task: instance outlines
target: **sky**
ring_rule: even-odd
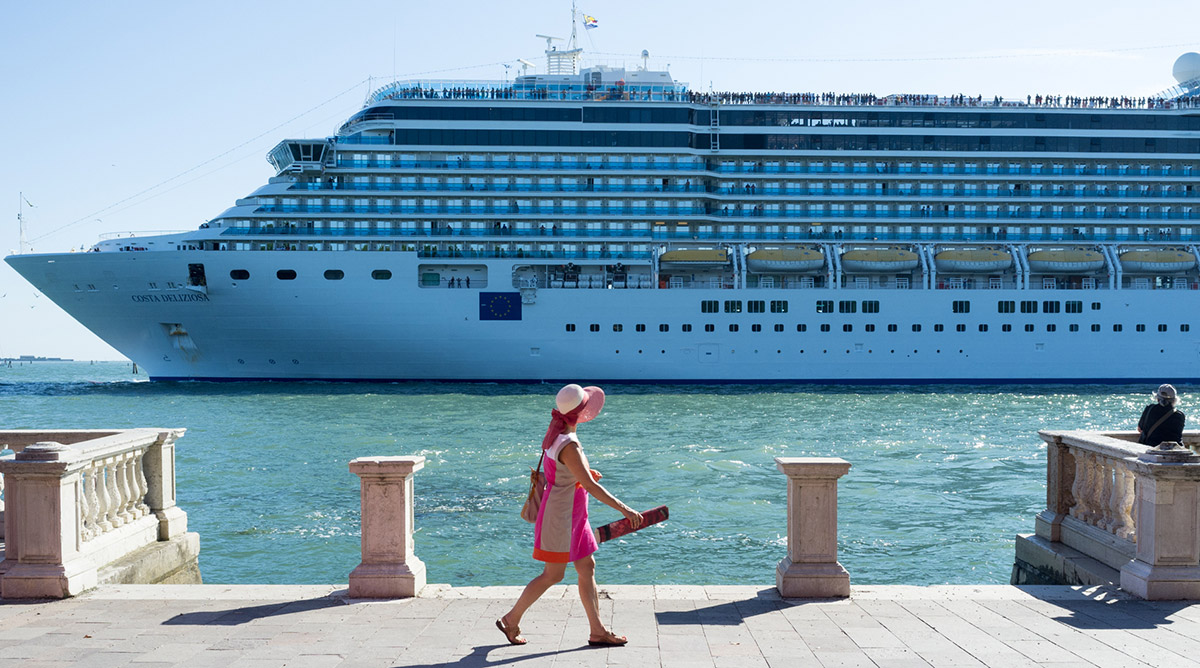
[[[18,215],[22,210],[34,251],[53,252],[89,247],[105,232],[195,229],[273,176],[264,155],[283,138],[327,137],[362,104],[368,91],[397,77],[502,80],[518,73],[522,58],[544,68],[544,43],[535,34],[570,36],[570,0],[456,3],[278,0],[179,2],[5,2],[5,36],[0,41],[0,127],[6,128],[8,157],[0,165],[0,249],[6,255],[18,248]],[[1024,98],[1028,94],[1148,96],[1173,85],[1171,66],[1182,53],[1200,50],[1200,3],[1190,0],[1133,3],[1102,0],[854,2],[749,1],[578,1],[579,10],[598,19],[599,28],[578,32],[586,64],[639,65],[641,50],[649,50],[651,69],[667,69],[694,89],[955,94]],[[86,359],[123,358],[42,296],[5,264],[0,263],[0,358],[25,354]]]

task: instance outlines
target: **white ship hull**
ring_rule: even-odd
[[[96,334],[142,366],[153,379],[244,380],[251,379],[656,382],[790,382],[817,383],[1129,381],[1200,381],[1200,332],[1182,332],[1180,324],[1200,308],[1200,290],[1026,290],[740,289],[552,289],[529,291],[518,320],[481,320],[480,292],[518,292],[494,277],[510,277],[513,260],[486,260],[493,285],[460,289],[418,287],[418,259],[414,253],[168,252],[13,255],[6,260],[29,281]],[[999,314],[997,300],[1078,299],[1101,308],[1078,313]],[[789,313],[701,313],[700,300],[788,300]],[[149,290],[179,277],[189,262],[204,262],[209,278],[205,293],[183,287]],[[815,300],[878,300],[879,313],[815,313]],[[323,280],[322,272],[335,265],[346,273],[343,281]],[[278,281],[273,274],[282,266],[297,271],[297,280]],[[952,301],[971,299],[971,313],[952,313]],[[393,281],[371,280],[372,269],[391,269]],[[252,278],[240,282],[228,278],[232,269],[248,269]]]

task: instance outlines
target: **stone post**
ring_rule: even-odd
[[[1075,502],[1072,493],[1075,475],[1075,461],[1068,445],[1064,443],[1061,436],[1041,432],[1040,434],[1047,444],[1047,507],[1035,517],[1035,534],[1048,541],[1057,542],[1061,541],[1061,525],[1064,518],[1068,516],[1071,507]]]
[[[1134,469],[1136,477],[1136,558],[1121,568],[1120,581],[1121,588],[1144,599],[1161,600],[1200,599],[1200,457],[1175,443],[1165,443],[1139,456]]]
[[[776,576],[777,588],[782,596],[816,598],[848,597],[850,593],[850,575],[837,560],[837,480],[849,471],[851,464],[840,458],[794,457],[777,457],[775,461],[779,470],[788,476],[787,514],[788,554],[778,565]]]
[[[361,542],[362,562],[349,575],[349,594],[351,598],[396,598],[416,596],[426,584],[425,565],[414,555],[412,538],[414,521],[413,473],[424,467],[424,456],[360,457],[350,462],[349,470],[360,477],[361,515]]]
[[[143,468],[147,483],[145,502],[159,520],[158,540],[164,541],[168,540],[187,532],[187,514],[176,505],[175,442],[186,431],[181,429],[160,432],[157,439],[146,451],[143,461]]]

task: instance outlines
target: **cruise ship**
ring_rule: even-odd
[[[1200,381],[1200,110],[1200,54],[1186,54],[1175,63],[1178,86],[1155,98],[1020,98],[699,92],[650,67],[582,66],[580,49],[547,47],[545,70],[498,81],[396,81],[381,88],[328,139],[283,139],[267,155],[273,176],[198,229],[172,234],[108,236],[84,253],[16,253],[5,260],[40,291],[158,380],[306,380],[702,383],[955,383]]]

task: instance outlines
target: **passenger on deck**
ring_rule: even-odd
[[[1151,446],[1156,446],[1163,442],[1174,442],[1181,443],[1186,416],[1176,408],[1179,402],[1176,390],[1172,385],[1162,384],[1152,396],[1155,402],[1145,408],[1138,423],[1139,443]]]

